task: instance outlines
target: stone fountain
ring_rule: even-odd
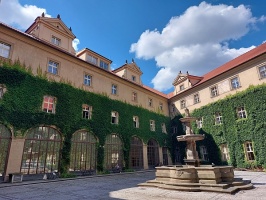
[[[191,127],[191,122],[195,121],[198,118],[192,117],[190,116],[189,111],[186,107],[185,112],[185,118],[180,118],[180,121],[185,125],[186,135],[177,136],[177,140],[180,141],[186,141],[187,143],[186,154],[187,158],[183,160],[186,164],[186,165],[190,166],[199,167],[200,166],[200,162],[196,148],[196,141],[202,140],[204,139],[204,135],[197,134],[197,135],[194,134]]]
[[[185,191],[191,191],[195,192],[202,191],[219,192],[232,194],[240,190],[248,189],[252,189],[254,187],[249,180],[243,180],[240,178],[234,178],[234,172],[232,166],[217,166],[207,165],[201,166],[200,161],[196,147],[196,141],[203,140],[205,135],[194,134],[191,128],[191,123],[197,119],[190,116],[188,109],[186,107],[185,112],[185,117],[179,120],[185,125],[186,129],[186,135],[177,136],[177,141],[184,141],[187,143],[186,158],[184,161],[186,165],[175,165],[156,167],[156,179],[145,182],[138,185],[144,187],[156,187],[164,189],[178,190]]]

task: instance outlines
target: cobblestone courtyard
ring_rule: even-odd
[[[185,199],[189,200],[198,199],[247,199],[251,200],[260,199],[266,199],[266,172],[256,172],[236,171],[234,176],[252,180],[255,187],[253,190],[241,191],[233,195],[217,193],[195,192],[184,192],[151,188],[137,187],[137,183],[141,183],[155,178],[154,171],[145,171],[147,172],[124,173],[111,175],[90,177],[68,180],[64,179],[53,181],[47,181],[25,182],[12,184],[10,183],[0,183],[0,200],[15,199],[15,200],[30,199],[47,199],[51,200],[56,199],[60,200],[91,199],[99,200],[104,199],[118,199],[141,200],[162,200],[178,199],[182,200]]]

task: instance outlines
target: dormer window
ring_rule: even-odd
[[[184,90],[185,88],[183,84],[181,85],[180,86],[180,91]]]
[[[105,61],[100,60],[100,67],[106,70],[108,70],[108,63],[104,62]]]
[[[61,40],[58,38],[54,36],[53,35],[51,39],[51,43],[53,43],[55,45],[60,46]]]
[[[97,58],[93,56],[89,55],[87,55],[87,61],[93,64],[97,65]]]
[[[136,81],[136,76],[132,75],[132,81],[136,82],[134,81]]]

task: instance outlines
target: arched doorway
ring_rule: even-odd
[[[70,167],[69,171],[77,171],[92,170],[96,170],[97,156],[97,152],[96,148],[97,140],[95,136],[91,133],[87,131],[78,131],[73,134],[72,141],[70,159]]]
[[[118,167],[122,169],[123,165],[123,145],[121,140],[117,134],[110,134],[112,135],[108,135],[106,138],[104,149],[104,168],[108,170],[112,170],[117,168]]]
[[[133,169],[143,169],[143,144],[141,140],[137,137],[133,137],[131,138],[130,153],[130,160],[129,167]]]
[[[60,156],[61,142],[62,144],[61,134],[55,129],[51,127],[42,126],[30,129],[26,135],[25,143],[24,145],[22,162],[21,169],[21,173],[26,174],[39,174],[43,173],[56,172],[58,171]]]
[[[148,142],[147,147],[147,152],[148,164],[149,168],[154,168],[154,167],[159,165],[159,146],[156,140],[152,139],[151,138]]]
[[[7,161],[7,158],[10,146],[11,138],[12,135],[8,128],[7,128],[2,124],[0,124],[0,179],[4,179],[2,178],[5,177],[5,173]]]

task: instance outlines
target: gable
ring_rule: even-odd
[[[131,64],[127,64],[126,67],[127,68],[135,73],[139,75],[142,75],[143,73],[140,69],[136,64],[137,63],[129,63]]]

